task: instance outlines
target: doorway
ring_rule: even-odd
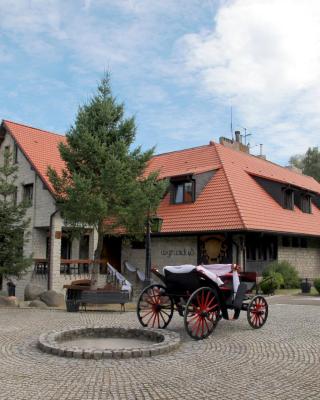
[[[104,259],[116,269],[120,272],[121,272],[121,254],[122,240],[120,237],[110,236],[105,236],[104,238],[102,254],[101,253],[101,258]],[[103,267],[102,265],[101,272],[102,273],[106,273],[104,272],[103,271]]]

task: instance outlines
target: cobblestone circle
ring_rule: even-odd
[[[43,353],[37,346],[39,335],[50,331],[89,325],[118,326],[129,328],[140,328],[135,312],[93,312],[67,313],[63,311],[29,309],[0,309],[0,400],[51,400],[150,399],[173,399],[274,400],[320,400],[320,306],[271,305],[267,324],[261,330],[252,330],[247,323],[245,312],[238,321],[221,321],[215,331],[207,340],[193,341],[185,334],[181,317],[175,315],[169,326],[169,330],[180,334],[183,340],[179,349],[166,354],[146,358],[81,360]]]
[[[80,359],[123,359],[143,357],[148,357],[163,354],[176,349],[180,346],[180,335],[174,332],[157,329],[133,329],[135,328],[127,329],[120,327],[109,327],[98,325],[94,326],[81,327],[50,332],[41,334],[38,341],[38,347],[43,351],[49,354]],[[85,338],[123,338],[144,339],[151,344],[138,348],[109,349],[100,350],[97,348],[91,347],[84,350],[72,344],[72,339]]]

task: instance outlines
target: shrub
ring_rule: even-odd
[[[268,276],[264,277],[266,280],[261,282],[260,287],[263,293],[265,294],[269,294],[274,293],[275,290],[279,288],[283,285],[283,278],[281,274],[280,273],[271,271]],[[272,278],[273,279],[268,279],[268,278]]]
[[[318,292],[320,295],[320,278],[318,278],[314,280],[314,286],[315,288]]]
[[[294,267],[287,261],[283,261],[281,262],[274,262],[270,264],[269,265],[263,272],[263,277],[266,277],[273,273],[279,273],[281,274],[283,278],[283,282],[280,286],[287,289],[294,288],[299,288],[300,286],[300,279],[298,273]]]

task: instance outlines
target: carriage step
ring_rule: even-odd
[[[234,308],[237,309],[241,309],[243,301],[245,297],[247,291],[247,287],[246,283],[242,282],[241,282],[238,288],[234,301]]]

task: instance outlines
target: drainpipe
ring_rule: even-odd
[[[52,234],[51,236],[52,231],[53,219],[54,217],[58,212],[60,210],[56,209],[50,216],[49,234],[50,235],[49,237],[50,241],[48,257],[48,286],[47,284],[48,290],[51,290],[51,282],[50,278],[51,266],[51,247]]]

